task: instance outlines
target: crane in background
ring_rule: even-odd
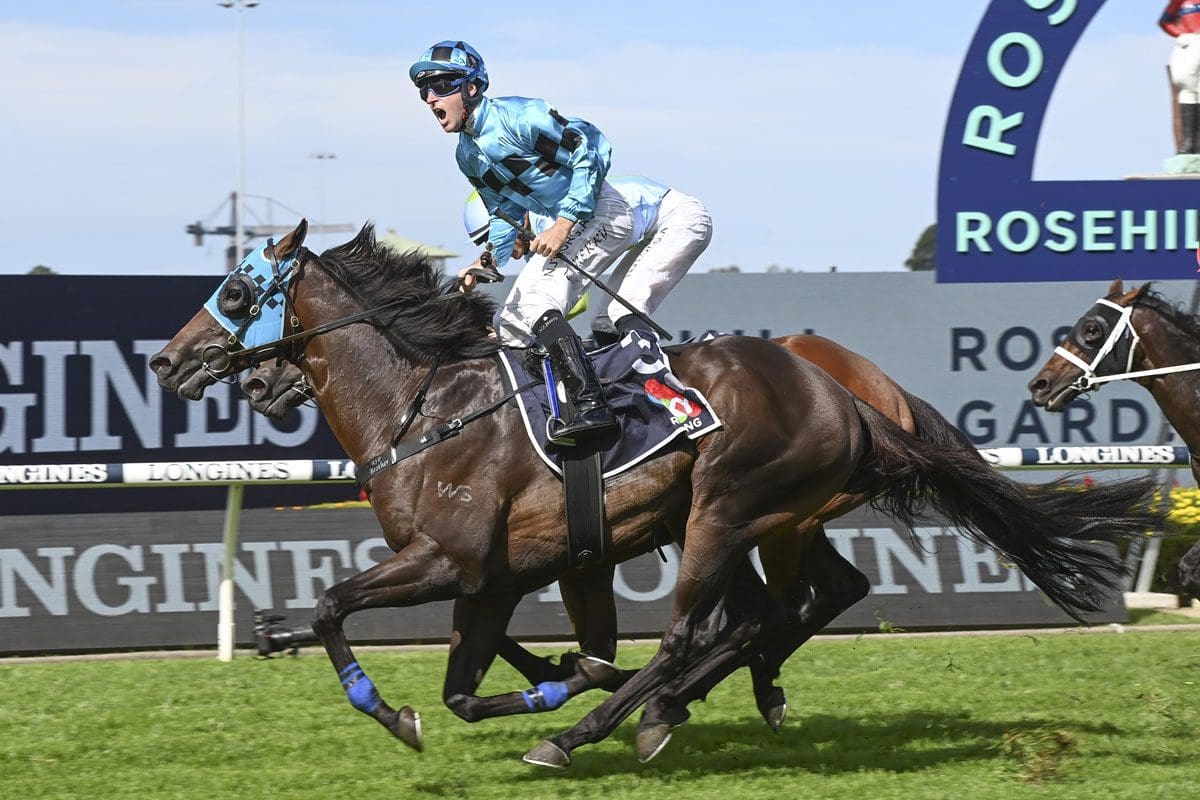
[[[226,248],[226,271],[231,272],[245,254],[235,254],[237,193],[232,191],[228,198],[219,205],[206,219],[187,225],[185,229],[188,234],[193,235],[195,246],[202,246],[205,235],[228,236],[231,243]],[[247,213],[259,220],[254,224],[244,225],[244,241],[248,244],[252,239],[285,235],[294,228],[295,222],[285,225],[277,225],[270,222],[273,208],[277,205],[294,215],[294,220],[304,216],[268,197],[247,195],[246,197],[266,201],[268,207],[267,222],[263,222],[250,208],[246,208]],[[328,224],[321,223],[309,225],[309,234],[317,234],[347,232],[355,232],[355,226],[348,224]],[[214,225],[210,222],[219,214],[227,204],[229,208],[229,223],[222,225]]]

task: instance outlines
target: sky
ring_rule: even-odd
[[[469,187],[454,163],[455,136],[443,134],[407,79],[407,66],[435,41],[463,38],[483,54],[491,79],[490,94],[544,97],[564,113],[596,123],[613,144],[612,175],[643,174],[701,198],[712,213],[715,237],[693,271],[737,265],[743,270],[854,271],[901,270],[919,234],[935,218],[936,174],[946,114],[962,60],[989,0],[916,0],[896,14],[848,12],[845,3],[745,1],[712,5],[672,0],[571,4],[394,2],[387,0],[266,0],[243,12],[247,222],[291,225],[298,220],[375,226],[462,254],[455,267],[475,257],[460,220]],[[238,71],[236,13],[210,0],[0,1],[0,273],[20,275],[39,263],[64,274],[223,274],[226,238],[209,236],[197,247],[184,228],[197,220],[209,226],[229,223],[228,197],[237,185]],[[1158,171],[1172,149],[1166,64],[1173,43],[1155,24],[1164,4],[1112,0],[1104,5],[1075,50],[1054,92],[1039,144],[1035,179],[1103,179]],[[314,250],[337,244],[351,234],[309,236]]]

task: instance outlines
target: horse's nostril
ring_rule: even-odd
[[[266,382],[258,378],[249,378],[242,383],[242,388],[245,394],[254,400],[259,400],[264,396],[267,390]]]
[[[170,357],[164,353],[159,353],[152,357],[149,362],[150,368],[156,375],[164,371],[169,371],[172,367],[172,361]]]
[[[1048,385],[1047,380],[1038,378],[1040,379],[1035,379],[1029,384],[1029,388],[1032,392],[1037,393],[1044,391]]]

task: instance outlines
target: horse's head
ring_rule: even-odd
[[[308,225],[303,219],[298,226],[277,243],[264,245],[248,255],[221,284],[201,309],[149,362],[162,389],[178,393],[184,399],[199,400],[209,385],[252,364],[254,360],[242,356],[240,352],[281,338],[285,323],[289,283],[299,270],[306,252],[302,246]]]
[[[274,420],[283,420],[292,410],[314,398],[313,390],[302,370],[289,361],[280,358],[267,361],[254,368],[242,382],[241,387],[254,410]]]
[[[1132,322],[1133,308],[1150,286],[1149,282],[1136,289],[1126,291],[1119,277],[1111,285],[1107,296],[1097,301],[1075,324],[1067,337],[1028,385],[1033,404],[1053,412],[1060,412],[1073,400],[1092,386],[1091,379],[1102,376],[1117,375],[1133,370],[1138,337]]]

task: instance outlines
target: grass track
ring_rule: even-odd
[[[788,663],[781,681],[792,707],[781,734],[772,736],[755,711],[744,671],[718,688],[654,763],[639,766],[632,755],[633,719],[602,744],[578,750],[567,773],[540,771],[520,763],[520,754],[544,736],[567,728],[592,705],[587,695],[554,713],[466,725],[439,703],[444,653],[364,653],[360,661],[392,705],[413,704],[424,716],[427,752],[416,755],[394,742],[382,728],[350,707],[323,655],[261,662],[242,657],[231,665],[195,660],[0,664],[0,798],[340,798],[469,798],[473,800],[541,798],[722,798],[1139,798],[1193,797],[1200,774],[1200,634],[1131,632],[1121,635],[1049,634],[1031,637],[875,638],[810,643]],[[486,693],[524,688],[517,674],[498,664],[483,685]],[[627,667],[649,658],[649,648],[625,648],[618,659]]]

